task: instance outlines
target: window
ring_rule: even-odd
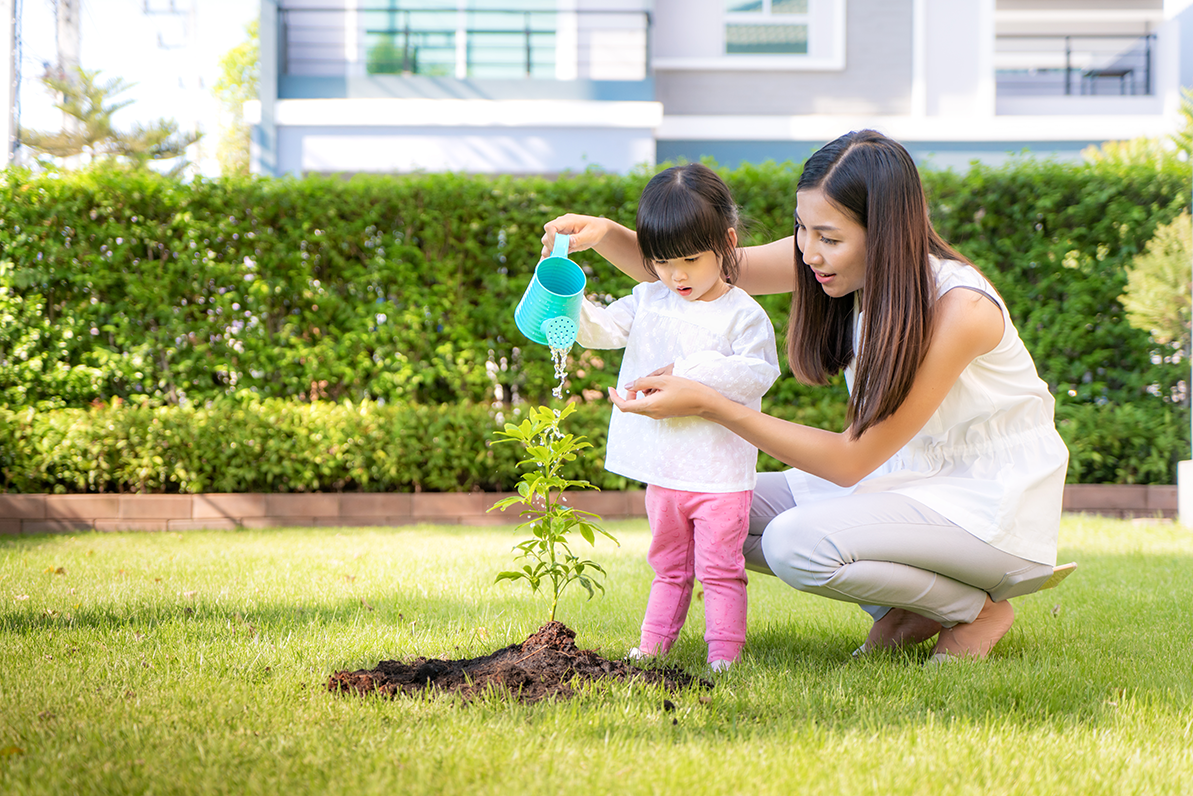
[[[555,0],[418,0],[414,2],[399,0],[370,0],[363,11],[368,72],[483,78],[532,78],[553,77],[555,73]]]
[[[725,27],[725,54],[786,55],[807,55],[809,51],[809,0],[726,0]]]
[[[846,0],[719,0],[716,14],[693,20],[691,25],[655,26],[655,54],[651,61],[654,69],[709,71],[840,71],[846,68]]]

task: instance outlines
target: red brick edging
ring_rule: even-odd
[[[255,528],[290,526],[392,526],[422,523],[485,525],[515,524],[521,521],[515,510],[487,512],[493,504],[513,493],[407,493],[393,494],[357,493],[255,494],[151,495],[128,494],[70,495],[26,494],[0,494],[0,534],[84,531],[144,531]],[[610,520],[645,516],[643,491],[577,493],[568,497],[569,504]]]
[[[0,534],[84,531],[145,531],[254,528],[289,526],[395,526],[421,523],[484,525],[516,524],[519,520],[514,511],[487,513],[487,509],[510,493],[417,493],[413,494],[315,493],[308,494],[88,495],[0,494]],[[1157,517],[1174,518],[1177,513],[1177,490],[1176,486],[1114,485],[1072,485],[1065,487],[1064,511],[1124,518]],[[578,492],[569,496],[570,504],[610,520],[645,517],[644,491]]]

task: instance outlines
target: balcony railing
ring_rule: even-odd
[[[1143,36],[1063,36],[1031,35],[999,36],[996,41],[995,63],[998,94],[1005,96],[1115,95],[1151,95],[1154,91],[1153,81],[1154,33]]]
[[[650,14],[644,11],[552,10],[441,8],[321,8],[279,6],[280,73],[293,76],[416,75],[456,78],[642,80],[648,75]]]

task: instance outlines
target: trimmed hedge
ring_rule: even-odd
[[[512,313],[537,260],[542,223],[567,210],[605,215],[632,226],[638,193],[650,175],[577,174],[556,179],[451,174],[288,179],[234,178],[179,183],[152,173],[102,170],[47,176],[10,171],[0,176],[0,405],[47,412],[46,423],[90,416],[57,412],[121,399],[130,413],[215,411],[239,394],[323,405],[328,400],[415,413],[443,403],[473,407],[440,411],[452,416],[494,403],[546,402],[555,381],[547,349],[526,342],[513,323]],[[1090,451],[1069,480],[1172,483],[1175,460],[1187,457],[1187,409],[1179,405],[1188,368],[1127,323],[1120,301],[1129,263],[1161,225],[1188,206],[1189,165],[1173,158],[1150,164],[1014,161],[1002,167],[973,166],[966,174],[928,172],[923,176],[938,231],[974,260],[1001,291],[1043,378],[1058,396],[1058,417],[1083,429],[1095,415],[1104,422],[1070,444]],[[742,205],[748,244],[789,234],[798,166],[769,163],[722,171]],[[204,488],[369,489],[383,476],[323,462],[312,470],[252,474],[202,476]],[[114,458],[105,467],[128,473],[115,480],[84,464],[54,482],[75,489],[194,489],[193,460],[182,456],[176,476],[141,476]],[[433,474],[384,475],[386,489],[499,488],[493,478],[469,470],[479,449],[462,448],[437,459],[447,469],[439,486]],[[568,387],[574,398],[599,400],[593,412],[608,412],[599,396],[615,381],[621,353],[575,350]],[[777,414],[830,405],[838,418],[843,388],[801,386],[786,373],[767,396],[766,408]],[[632,283],[590,251],[575,257],[590,272],[589,293],[612,297],[627,293]],[[1143,459],[1107,436],[1121,426],[1155,448]],[[782,351],[788,296],[762,297],[774,321]],[[5,489],[27,489],[6,475]]]
[[[163,492],[167,493],[361,491],[374,492],[449,491],[510,491],[518,481],[521,449],[512,444],[493,444],[493,431],[518,419],[518,411],[477,404],[423,405],[384,405],[259,399],[243,394],[202,407],[154,406],[130,404],[44,411],[0,409],[0,492]],[[1159,483],[1175,464],[1164,451],[1175,450],[1187,430],[1173,417],[1157,428],[1147,414],[1131,407],[1067,406],[1058,412],[1058,426],[1071,451],[1069,482]],[[565,425],[565,432],[587,436],[595,450],[565,468],[564,478],[583,478],[604,489],[635,488],[635,484],[602,469],[610,406],[584,403]],[[784,418],[825,428],[841,428],[845,419],[840,401],[777,409]],[[783,469],[773,458],[759,456],[762,470]]]
[[[46,178],[10,170],[0,184],[0,402],[20,406],[83,406],[95,400],[144,396],[156,404],[208,401],[246,388],[264,397],[488,403],[500,385],[503,400],[545,401],[554,383],[548,352],[523,340],[511,315],[537,260],[542,223],[567,210],[591,212],[632,224],[639,192],[648,175],[581,174],[557,179],[438,175],[202,180],[186,185],[153,174],[97,170]],[[942,234],[978,263],[1003,293],[1042,374],[1062,399],[1123,404],[1168,396],[1185,369],[1153,362],[1149,335],[1128,325],[1119,301],[1127,266],[1154,233],[1188,204],[1189,166],[1174,159],[1153,165],[1039,163],[1028,159],[1005,166],[924,174],[934,219]],[[789,234],[798,167],[767,164],[723,172],[742,204],[751,243]],[[572,393],[603,389],[615,378],[620,352],[581,352],[573,369]],[[631,289],[630,281],[589,252],[576,257],[591,270],[589,292],[617,297]],[[784,378],[770,394],[775,403],[795,403],[818,393]],[[786,322],[787,296],[763,297],[780,332]]]

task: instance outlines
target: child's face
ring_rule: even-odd
[[[723,277],[720,261],[715,252],[709,250],[681,258],[653,261],[652,265],[661,282],[677,295],[688,301],[709,301],[714,300],[725,294],[729,288]]]

